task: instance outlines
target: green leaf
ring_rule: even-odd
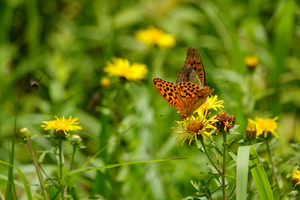
[[[236,193],[237,199],[243,200],[246,199],[247,193],[248,174],[249,166],[249,160],[250,146],[240,146],[238,150],[237,161],[236,184],[237,185],[236,189]]]

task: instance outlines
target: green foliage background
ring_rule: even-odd
[[[173,121],[181,119],[175,110],[162,99],[153,85],[152,78],[157,77],[173,82],[184,62],[187,49],[191,46],[196,47],[202,56],[209,86],[227,81],[230,83],[212,86],[220,99],[224,100],[225,112],[235,116],[241,136],[229,136],[237,139],[242,137],[249,117],[273,118],[279,115],[277,132],[280,137],[275,146],[275,150],[279,156],[291,152],[290,143],[299,141],[300,76],[300,43],[299,2],[294,0],[249,0],[245,1],[231,0],[185,0],[150,0],[111,1],[105,0],[49,0],[45,1],[29,0],[2,0],[0,4],[0,159],[8,162],[10,144],[14,129],[14,119],[17,108],[17,100],[22,86],[17,123],[17,130],[26,126],[33,134],[38,135],[32,143],[36,151],[48,150],[52,149],[52,142],[42,136],[47,133],[40,127],[42,121],[53,120],[54,116],[77,117],[84,131],[76,132],[82,137],[87,148],[75,156],[75,168],[82,164],[100,149],[109,144],[107,148],[88,165],[95,167],[110,164],[134,161],[180,157],[187,159],[167,162],[132,165],[81,174],[72,180],[76,187],[74,194],[75,199],[99,197],[110,199],[181,199],[196,192],[189,182],[192,179],[197,181],[210,177],[198,173],[208,170],[207,161],[194,147],[176,145],[172,136]],[[131,63],[137,62],[146,64],[149,71],[146,79],[139,82],[125,82],[116,77],[111,77],[110,87],[106,88],[100,86],[100,79],[108,75],[102,70],[113,57],[127,58]],[[163,49],[156,46],[148,47],[134,38],[135,31],[153,26],[176,37],[176,47]],[[35,195],[40,188],[33,185],[38,183],[27,145],[16,145],[15,163],[25,174]],[[244,63],[244,58],[256,54],[259,58],[259,65],[251,72]],[[47,156],[43,164],[46,171],[50,174],[56,172],[55,157]],[[4,195],[7,172],[6,166],[0,166],[0,191]],[[37,91],[30,89],[31,77],[43,78]],[[66,169],[69,164],[67,160],[72,148],[65,145]],[[22,198],[26,198],[22,186],[17,186],[18,195]],[[288,175],[295,166],[285,166],[284,174]],[[229,150],[236,152],[237,145],[233,145]],[[123,133],[119,140],[114,140]],[[160,117],[161,114],[170,116]]]

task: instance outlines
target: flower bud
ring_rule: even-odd
[[[252,140],[256,138],[257,129],[256,128],[256,124],[251,122],[248,122],[246,129],[246,138]]]

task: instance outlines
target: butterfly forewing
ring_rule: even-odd
[[[199,53],[195,47],[190,47],[187,52],[186,59],[184,66],[190,65],[194,70],[198,76],[200,80],[201,84],[200,87],[202,87],[206,85],[206,79],[205,72],[203,64],[202,59]]]
[[[153,81],[154,84],[159,93],[170,105],[176,109],[181,112],[183,112],[184,105],[181,98],[179,89],[177,85],[173,83],[163,80],[159,78],[154,78]]]

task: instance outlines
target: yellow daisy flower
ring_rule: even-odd
[[[218,97],[217,95],[213,95],[215,96],[208,97],[206,101],[198,108],[196,112],[203,112],[200,110],[206,110],[213,109],[217,111],[217,107],[218,108],[222,111],[222,107],[223,108],[225,107],[222,105],[224,102],[224,100],[222,100],[218,101]]]
[[[104,68],[104,71],[108,73],[110,76],[114,76],[112,75],[123,77],[127,79],[128,80],[132,80],[137,81],[141,79],[144,79],[146,75],[148,72],[146,65],[138,63],[133,63],[131,66],[127,59],[117,58],[113,57],[115,58],[112,58],[112,64],[111,62],[107,62],[107,67]]]
[[[148,45],[157,45],[161,48],[166,48],[164,47],[170,48],[174,46],[175,44],[175,39],[172,35],[164,33],[162,30],[154,28],[155,27],[151,27],[145,30],[141,30],[137,31],[135,35],[136,39],[137,39],[147,44]]]
[[[247,66],[251,69],[255,68],[258,64],[259,61],[257,56],[255,55],[251,56],[246,57],[244,61]]]
[[[298,170],[294,170],[292,174],[292,183],[294,188],[300,184],[300,171]],[[298,168],[300,169],[299,166]]]
[[[208,117],[210,113],[206,112],[199,112],[197,116],[193,116],[186,118],[182,121],[178,121],[174,122],[177,123],[179,127],[172,128],[176,130],[173,132],[175,139],[175,140],[178,144],[182,139],[182,146],[186,139],[190,140],[189,141],[189,146],[193,140],[194,138],[198,144],[198,141],[197,136],[200,135],[205,139],[211,138],[212,137],[210,133],[205,130],[210,129],[217,129],[209,123],[217,121],[214,118],[217,116],[214,116],[208,119]]]
[[[67,135],[67,132],[72,131],[82,130],[82,128],[83,127],[76,125],[80,123],[76,121],[79,119],[77,118],[72,118],[72,116],[67,119],[64,118],[64,116],[60,119],[56,116],[55,115],[56,120],[48,121],[50,122],[44,121],[43,122],[44,124],[40,126],[46,130],[55,129],[56,132],[64,132],[65,135]]]
[[[264,137],[266,138],[267,137],[267,133],[270,132],[277,138],[279,137],[275,131],[275,130],[277,127],[277,123],[275,121],[279,118],[277,117],[276,117],[272,119],[263,119],[260,117],[256,117],[255,120],[249,119],[248,117],[248,121],[256,124],[257,132],[257,136],[264,133]]]

